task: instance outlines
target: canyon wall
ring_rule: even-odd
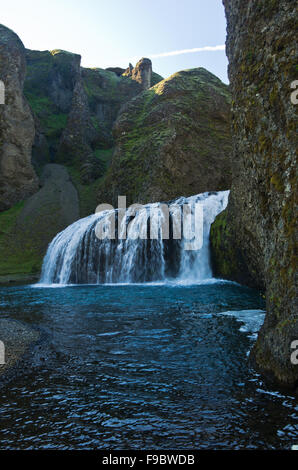
[[[4,83],[5,89],[5,104],[0,104],[0,211],[10,208],[12,205],[29,196],[37,190],[38,186],[38,180],[34,170],[31,164],[31,158],[32,146],[35,134],[34,123],[33,117],[29,106],[23,95],[23,86],[26,72],[25,49],[22,43],[18,37],[14,32],[0,24],[0,79]]]
[[[291,101],[291,84],[297,77],[297,65],[296,29],[297,5],[289,0],[260,0],[256,1],[224,0],[228,28],[227,49],[232,96],[232,129],[234,153],[233,182],[228,208],[216,220],[211,229],[211,239],[214,265],[217,275],[266,290],[267,313],[266,318],[251,356],[258,368],[286,385],[297,385],[298,375],[298,366],[291,363],[291,343],[298,338],[298,324],[296,286],[297,248],[295,237],[297,214],[297,173],[296,150],[297,145],[296,130],[297,108]]]

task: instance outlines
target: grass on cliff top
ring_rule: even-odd
[[[20,202],[8,210],[0,213],[0,275],[15,274],[29,274],[39,272],[42,264],[42,258],[34,249],[27,240],[22,241],[16,234],[15,226],[16,228],[17,219],[21,212],[24,206],[24,202]]]
[[[202,93],[209,88],[213,88],[218,93],[222,95],[231,103],[231,95],[229,86],[225,84],[217,77],[206,69],[201,67],[180,71],[175,73],[166,79],[161,81],[151,88],[156,94],[161,95],[172,89],[177,93],[185,91],[197,91],[201,97]]]
[[[152,86],[156,85],[157,84],[161,81],[165,79],[160,75],[155,72],[152,72],[151,85]]]
[[[93,109],[97,102],[106,102],[110,104],[113,104],[118,107],[142,91],[139,83],[129,77],[123,76],[118,76],[113,72],[98,68],[92,69],[82,68],[82,77],[84,85],[84,88],[88,98],[89,106]]]
[[[153,146],[158,147],[173,135],[173,130],[169,124],[169,120],[173,124],[177,124],[181,127],[183,121],[183,129],[189,128],[190,132],[194,126],[194,118],[186,113],[186,110],[190,110],[199,104],[202,109],[210,107],[210,93],[209,88],[212,87],[216,93],[220,94],[230,102],[230,94],[229,87],[221,82],[217,77],[206,70],[202,68],[197,68],[178,72],[154,86],[137,97],[132,104],[133,112],[127,111],[128,119],[131,120],[133,115],[133,123],[120,140],[123,146],[124,151],[122,155],[122,160],[134,160],[141,157],[139,155],[147,151],[149,146],[151,151]],[[206,127],[206,131],[212,137],[225,141],[227,135],[220,135],[216,125],[210,119],[206,120],[201,118],[201,127]],[[166,108],[168,115],[168,120],[155,119],[154,115],[163,115]],[[203,143],[201,143],[201,150],[205,149]],[[165,101],[168,101],[167,108],[165,106]],[[154,99],[158,94],[158,100]],[[151,122],[150,115],[153,115]],[[143,148],[143,152],[139,151]]]

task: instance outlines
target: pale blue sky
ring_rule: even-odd
[[[221,45],[225,44],[226,24],[222,0],[53,0],[1,0],[1,22],[15,31],[20,37],[27,48],[41,50],[63,49],[82,54],[82,66],[91,67],[127,66],[129,61],[134,64],[140,58],[175,51]],[[205,67],[227,83],[227,60],[224,49],[215,51],[193,52],[170,56],[152,57],[153,69],[165,77],[179,70],[200,66]]]

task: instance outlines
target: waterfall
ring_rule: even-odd
[[[43,264],[40,284],[88,284],[111,283],[136,283],[172,280],[184,280],[195,281],[212,278],[212,271],[210,262],[209,237],[210,227],[216,216],[227,207],[229,191],[201,193],[187,198],[182,197],[168,203],[147,204],[134,212],[129,207],[119,221],[120,213],[118,209],[96,213],[74,223],[58,234],[49,245]],[[202,236],[200,249],[188,249],[191,238],[190,233],[196,234],[195,209],[201,207],[202,218],[201,222]],[[113,218],[116,235],[114,239],[98,237],[98,230],[102,233],[113,225]],[[169,208],[168,237],[165,236],[165,206]],[[183,212],[185,205],[190,209],[184,219]],[[181,237],[176,236],[180,229]]]

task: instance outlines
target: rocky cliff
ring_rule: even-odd
[[[210,190],[218,190],[229,189],[231,184],[230,92],[228,86],[223,84],[219,79],[204,69],[198,68],[177,73],[134,98],[122,107],[114,127],[114,135],[116,146],[111,165],[98,195],[99,202],[117,204],[117,195],[126,195],[128,204],[135,202],[144,203],[171,199],[182,195],[187,196]]]
[[[129,66],[123,74],[123,76],[127,76],[133,78],[131,79],[135,81],[140,84],[143,90],[150,89],[152,82],[152,64],[150,59],[146,58],[141,58],[137,63],[134,69],[130,63]]]
[[[44,165],[51,162],[66,165],[79,192],[81,211],[82,216],[86,215],[94,210],[96,203],[95,198],[90,196],[95,192],[99,181],[106,171],[115,145],[112,133],[112,128],[122,105],[139,94],[153,82],[158,82],[163,78],[152,72],[152,65],[150,59],[140,59],[135,68],[131,66],[132,74],[126,73],[125,70],[117,67],[106,70],[98,68],[94,69],[82,68],[80,65],[81,59],[79,55],[60,50],[48,51],[36,51],[26,50],[27,72],[24,88],[24,92],[33,110],[36,131],[32,155],[32,159],[37,171],[41,172]]]
[[[295,286],[295,273],[297,262],[295,247],[297,189],[296,136],[296,107],[290,102],[291,84],[297,77],[297,55],[295,39],[297,9],[291,0],[264,0],[243,2],[239,0],[224,0],[228,25],[227,52],[230,61],[229,72],[232,94],[232,127],[235,161],[232,189],[228,209],[216,219],[211,231],[214,264],[218,275],[266,290],[267,313],[264,325],[260,332],[252,357],[259,368],[284,384],[297,385],[298,375],[298,366],[291,364],[291,342],[298,339],[297,300]]]
[[[118,71],[108,71],[101,69],[85,69],[80,66],[81,59],[79,55],[60,50],[48,51],[34,51],[26,50],[27,70],[24,91],[34,113],[36,129],[36,136],[33,149],[33,161],[36,167],[40,168],[48,162],[57,162],[71,166],[79,172],[83,184],[88,184],[95,180],[103,174],[106,168],[106,162],[101,157],[101,150],[113,148],[113,142],[111,130],[121,105],[142,91],[142,84],[131,78],[120,75]]]
[[[0,24],[0,79],[4,82],[5,88],[5,104],[0,104],[0,211],[7,209],[16,203],[32,194],[38,187],[38,180],[34,170],[31,164],[31,158],[32,146],[35,134],[33,117],[30,109],[23,95],[23,87],[25,76],[26,67],[24,46],[16,34],[4,26]]]
[[[121,106],[151,84],[151,79],[155,83],[163,78],[153,73],[151,60],[142,60],[133,68],[133,76],[127,76],[124,69],[114,68],[110,70],[81,68],[81,56],[64,50],[44,51],[26,50],[17,35],[2,25],[0,31],[0,79],[4,81],[6,88],[6,104],[0,106],[0,136],[0,275],[17,276],[23,273],[35,275],[39,270],[48,244],[55,235],[75,220],[93,212],[96,206],[96,195],[100,181],[107,169],[114,146],[112,128]],[[39,183],[36,173],[41,177]]]
[[[57,50],[51,52],[47,51],[34,51],[26,50],[26,54],[27,70],[25,79],[24,92],[33,112],[35,121],[36,133],[33,150],[33,160],[34,164],[37,169],[41,168],[45,164],[55,160],[61,136],[67,124],[67,117],[71,110],[74,91],[76,84],[80,77],[80,56],[65,51]]]

